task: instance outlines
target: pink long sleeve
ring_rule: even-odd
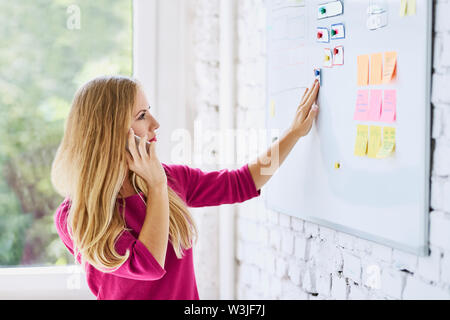
[[[240,168],[232,170],[227,169],[205,172],[197,168],[192,168],[186,165],[171,165],[170,167],[174,174],[177,178],[180,185],[185,186],[185,198],[186,204],[190,207],[198,207],[215,206],[223,204],[227,204],[240,203],[260,195],[261,190],[257,190],[247,164]]]
[[[177,257],[170,240],[167,247],[165,265],[164,270],[144,245],[137,239],[146,216],[146,207],[137,193],[125,198],[125,218],[127,226],[130,230],[122,233],[116,241],[115,248],[122,255],[129,249],[130,255],[126,262],[117,270],[111,273],[103,273],[88,263],[86,270],[87,283],[93,293],[99,300],[152,299],[170,299],[193,300],[199,299],[194,269],[192,248],[184,250],[184,254],[181,258]],[[168,185],[191,207],[210,206],[243,202],[261,194],[256,188],[247,165],[235,170],[222,169],[218,171],[204,172],[196,168],[191,168],[185,165],[167,165],[162,163],[168,179]],[[67,217],[70,201],[66,198],[56,212],[54,218],[55,224],[59,235],[65,245],[73,255],[73,245],[67,230]],[[117,200],[117,204],[121,207],[122,201]]]
[[[150,252],[141,241],[137,239],[128,231],[123,231],[116,241],[115,246],[116,251],[121,255],[125,254],[127,250],[131,253],[128,258],[117,270],[107,273],[109,274],[125,278],[137,280],[157,280],[163,277],[166,272],[159,264]],[[73,243],[68,233],[66,220],[69,208],[69,203],[67,199],[65,201],[65,205],[60,206],[54,217],[58,234],[71,253],[74,254]],[[78,262],[80,262],[79,256],[77,258]]]

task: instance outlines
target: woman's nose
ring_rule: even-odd
[[[152,126],[154,129],[152,130],[155,130],[159,128],[160,126],[160,125],[157,120],[153,117],[152,116],[153,120]]]

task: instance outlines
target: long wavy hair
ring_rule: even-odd
[[[128,230],[125,220],[124,211],[120,213],[116,200],[125,178],[131,179],[136,192],[143,192],[145,196],[148,191],[147,183],[138,175],[129,169],[126,158],[126,143],[131,122],[138,89],[140,85],[136,79],[120,76],[95,78],[81,87],[76,93],[67,119],[64,126],[64,135],[55,155],[51,170],[51,181],[56,191],[61,195],[69,198],[71,203],[67,221],[69,234],[73,241],[75,262],[77,255],[81,254],[81,264],[88,263],[105,272],[111,272],[118,268],[127,260],[130,253],[128,251],[122,256],[115,250],[115,243],[123,231]],[[197,229],[193,219],[184,202],[168,185],[168,192],[170,216],[169,229],[169,239],[178,258],[182,258],[184,249],[189,249],[197,239]],[[122,207],[125,208],[125,200],[122,197]]]

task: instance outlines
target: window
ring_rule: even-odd
[[[0,266],[47,266],[73,264],[73,258],[59,239],[53,223],[53,215],[63,198],[54,191],[50,181],[50,167],[63,134],[64,125],[75,91],[85,82],[99,75],[112,74],[132,75],[132,0],[111,1],[105,0],[90,1],[86,0],[22,0],[22,1],[0,1],[0,93],[0,170],[2,177],[0,181]]]

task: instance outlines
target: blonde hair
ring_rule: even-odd
[[[126,142],[131,125],[133,110],[139,85],[138,81],[128,77],[115,76],[94,78],[77,91],[64,127],[64,135],[55,155],[51,170],[51,181],[55,189],[60,195],[70,198],[71,204],[67,220],[69,233],[73,241],[75,262],[79,252],[83,266],[86,262],[105,272],[111,272],[119,267],[128,259],[129,251],[122,256],[115,249],[115,243],[119,236],[127,229],[124,216],[120,213],[116,200],[125,178],[131,179],[136,192],[136,187],[146,195],[148,191],[147,184],[140,176],[129,170],[126,158]],[[169,237],[177,257],[182,258],[184,249],[190,249],[197,238],[197,228],[183,200],[168,186],[169,208],[170,212]],[[122,198],[122,208],[126,206]]]

